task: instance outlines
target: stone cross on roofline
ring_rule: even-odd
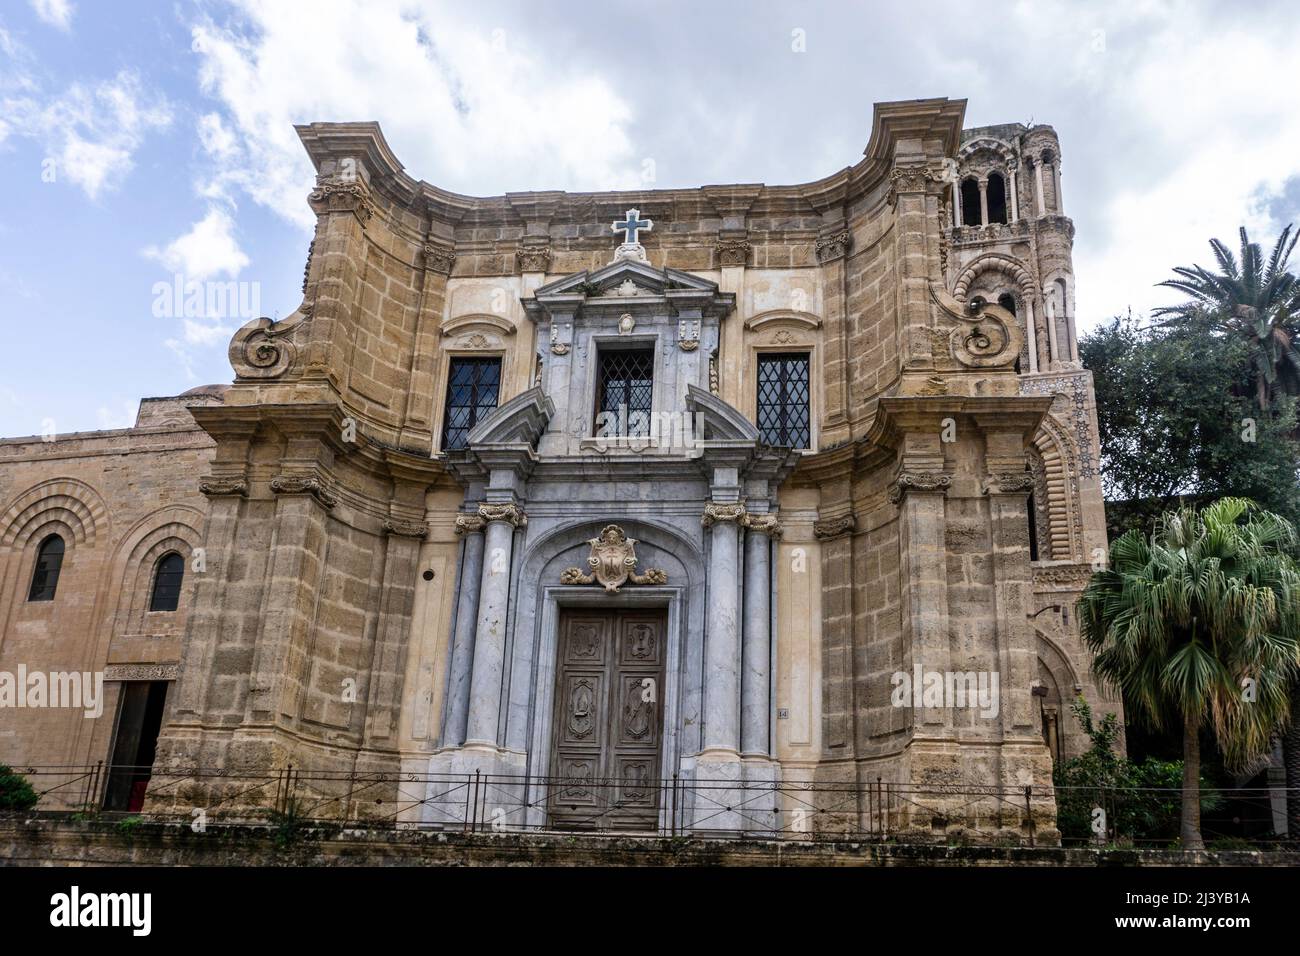
[[[624,233],[624,241],[616,250],[613,262],[629,259],[642,262],[648,261],[644,248],[637,239],[640,231],[651,231],[654,225],[653,220],[640,218],[640,209],[631,208],[626,211],[626,220],[612,222],[611,227],[612,231]]]

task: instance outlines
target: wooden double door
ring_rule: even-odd
[[[650,830],[657,828],[661,791],[662,695],[666,653],[666,612],[659,610],[608,611],[573,609],[563,611],[559,626],[549,808],[551,826],[564,829],[617,829]]]

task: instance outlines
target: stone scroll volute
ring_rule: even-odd
[[[953,298],[937,283],[931,282],[931,296],[938,308],[939,327],[935,331],[936,346],[945,339],[950,360],[959,367],[988,370],[1013,368],[1023,346],[1024,337],[1014,316],[1008,311],[977,296],[964,303]]]

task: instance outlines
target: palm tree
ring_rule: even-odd
[[[1241,766],[1266,748],[1289,714],[1289,682],[1300,666],[1300,571],[1284,549],[1296,539],[1291,523],[1240,498],[1224,498],[1202,509],[1184,508],[1161,516],[1149,538],[1133,529],[1112,542],[1109,567],[1093,575],[1078,604],[1083,637],[1095,656],[1094,671],[1105,684],[1120,691],[1133,715],[1155,729],[1181,725],[1184,755],[1181,837],[1184,849],[1203,849],[1200,827],[1200,731],[1211,729],[1229,766]]]
[[[1240,228],[1240,262],[1221,240],[1209,240],[1220,270],[1217,274],[1199,265],[1173,269],[1180,278],[1158,283],[1185,293],[1191,298],[1182,304],[1155,309],[1152,315],[1172,317],[1164,324],[1185,323],[1206,327],[1207,331],[1241,336],[1249,343],[1257,405],[1266,412],[1278,387],[1288,394],[1300,394],[1300,353],[1296,345],[1300,329],[1300,280],[1288,270],[1288,261],[1299,237],[1289,224],[1281,233],[1266,261],[1258,243],[1250,243],[1246,228]]]

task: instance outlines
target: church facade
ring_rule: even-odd
[[[1077,361],[1070,221],[1062,208],[1059,142],[1050,126],[962,128],[964,100],[879,103],[862,160],[804,186],[738,184],[628,193],[523,192],[484,199],[453,194],[407,175],[374,123],[312,124],[297,130],[318,173],[309,201],[318,216],[299,308],[284,320],[250,322],[230,342],[233,385],[174,401],[203,471],[137,458],[188,512],[182,533],[162,499],[154,511],[70,467],[58,440],[0,443],[0,564],[5,583],[0,665],[108,671],[107,715],[92,734],[51,717],[0,740],[0,761],[93,763],[136,738],[155,770],[299,771],[320,803],[362,774],[377,782],[368,813],[435,827],[464,824],[466,777],[488,778],[505,826],[663,828],[788,830],[793,805],[745,805],[748,790],[805,783],[818,800],[867,811],[873,786],[1032,788],[1032,815],[1052,829],[1051,764],[1087,746],[1067,713],[1074,696],[1114,711],[1094,687],[1072,607],[1105,543],[1091,375]],[[154,728],[123,724],[142,678],[158,686]],[[151,605],[160,580],[178,583],[172,620],[102,608]],[[145,808],[178,809],[195,794],[145,783]],[[69,633],[50,622],[60,601],[82,601],[85,630]],[[53,535],[65,570],[51,600],[30,600],[48,583]],[[929,829],[901,803],[890,827]],[[159,441],[145,421],[115,442]],[[68,572],[96,567],[78,595]]]

